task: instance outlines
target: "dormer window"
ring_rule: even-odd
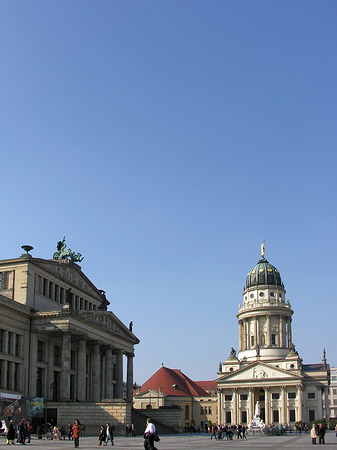
[[[178,385],[177,384],[173,384],[172,387],[174,389],[178,389]]]

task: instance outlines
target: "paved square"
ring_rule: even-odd
[[[248,436],[248,439],[244,441],[234,438],[233,441],[219,441],[211,440],[209,435],[186,435],[162,436],[160,442],[156,444],[157,450],[201,450],[235,448],[238,450],[251,448],[254,449],[307,449],[312,448],[310,435],[303,434],[299,435],[292,434],[285,436]],[[38,450],[72,450],[75,444],[68,440],[62,441],[38,440],[34,438],[31,443],[26,445],[25,449]],[[140,436],[135,438],[117,437],[115,440],[115,449],[143,450],[143,438]],[[84,450],[98,448],[98,437],[85,437],[80,439],[80,449]],[[325,441],[328,447],[337,447],[337,439],[334,432],[327,432]],[[0,448],[9,448],[5,439],[0,438]],[[15,445],[20,446],[20,444]]]

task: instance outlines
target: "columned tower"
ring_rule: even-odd
[[[257,359],[264,360],[273,360],[285,357],[293,347],[291,326],[293,311],[289,302],[284,301],[286,292],[279,273],[277,269],[265,259],[264,244],[261,245],[261,258],[248,274],[246,280],[246,285],[243,292],[243,306],[239,305],[239,311],[237,315],[239,326],[239,350],[238,359],[244,361],[253,361]]]

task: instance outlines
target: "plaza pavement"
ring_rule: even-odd
[[[310,435],[301,434],[301,435],[290,434],[286,436],[262,436],[258,435],[248,436],[247,440],[239,440],[235,437],[232,441],[219,441],[211,440],[209,435],[195,435],[183,434],[181,435],[162,435],[160,442],[156,443],[157,450],[194,450],[225,449],[227,448],[240,450],[252,448],[253,449],[307,449],[312,448]],[[67,440],[63,441],[40,440],[33,438],[30,444],[25,445],[25,450],[72,450],[74,447],[74,443]],[[144,450],[143,439],[140,435],[139,437],[116,437],[114,449]],[[98,441],[97,437],[82,437],[80,440],[80,449],[84,450],[98,448]],[[327,448],[337,448],[337,440],[335,432],[328,432],[325,439]],[[9,448],[4,438],[0,438],[0,448]],[[19,443],[15,445],[22,447]],[[112,447],[109,442],[108,447]]]

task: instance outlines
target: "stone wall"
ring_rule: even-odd
[[[73,403],[67,402],[59,403],[48,402],[48,408],[56,408],[58,413],[57,422],[58,427],[67,426],[68,423],[73,424],[75,419],[77,419],[86,426],[86,434],[91,435],[98,435],[100,425],[104,425],[107,423],[114,424],[118,435],[125,435],[125,428],[127,424],[131,424],[131,404],[124,401],[116,400],[112,400],[111,402],[103,403]]]
[[[180,433],[183,431],[181,416],[182,418],[182,412],[181,408],[170,408],[162,407],[158,409],[149,409],[151,410],[143,409],[139,409],[133,410],[145,416],[143,427],[145,426],[145,421],[147,417],[150,417],[154,422],[158,428],[157,422],[163,425],[173,431]],[[157,431],[162,433],[164,432],[157,429]],[[169,431],[163,431],[165,432],[167,433]]]

